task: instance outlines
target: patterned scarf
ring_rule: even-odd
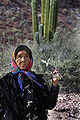
[[[21,89],[21,95],[23,92],[23,80],[22,73],[23,73],[30,79],[34,82],[39,86],[42,88],[44,88],[41,84],[37,82],[37,80],[36,76],[33,75],[30,71],[32,67],[33,63],[33,56],[29,64],[26,69],[26,71],[22,70],[21,71],[17,65],[16,66],[15,56],[15,52],[14,50],[12,59],[11,70],[12,72],[15,76],[18,72],[18,82]]]

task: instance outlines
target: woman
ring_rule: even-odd
[[[13,54],[11,69],[11,72],[6,75],[0,79],[0,120],[47,120],[46,108],[47,109],[51,109],[56,105],[59,89],[58,83],[58,79],[56,77],[55,81],[53,77],[52,78],[52,85],[50,91],[47,86],[47,85],[42,77],[42,75],[38,74],[34,73],[36,72],[31,71],[31,68],[33,64],[33,59],[31,50],[26,46],[25,45],[22,45],[18,46]],[[59,77],[61,75],[56,71],[58,73]]]

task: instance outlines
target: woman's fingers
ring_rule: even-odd
[[[58,80],[62,78],[62,76],[59,70],[58,69],[54,69],[56,70],[52,71],[52,76],[54,81],[56,77]]]

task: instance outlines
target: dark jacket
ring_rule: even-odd
[[[35,72],[31,72],[37,77],[37,81],[41,84],[42,84],[44,88],[42,88],[28,78],[27,78],[25,74],[23,74],[24,81],[23,84],[23,93],[21,96],[21,91],[20,87],[18,83],[18,74],[14,75],[13,76],[12,72],[9,73],[0,79],[0,120],[43,120],[47,120],[46,109],[52,109],[56,104],[59,90],[59,86],[54,87],[52,84],[50,91],[48,88],[44,80],[40,74],[36,74]],[[30,119],[29,118],[30,116]]]

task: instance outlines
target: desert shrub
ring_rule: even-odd
[[[51,71],[52,67],[56,67],[56,68],[60,69],[61,72],[63,76],[62,81],[61,79],[59,83],[61,88],[61,90],[60,88],[61,92],[80,92],[80,73],[79,75],[80,71],[80,49],[78,36],[79,36],[79,32],[76,32],[75,35],[70,33],[71,32],[67,32],[67,36],[66,33],[66,32],[64,29],[64,36],[61,36],[61,31],[56,32],[56,33],[53,40],[52,40],[48,42],[45,42],[47,41],[42,39],[40,45],[37,45],[36,42],[31,46],[32,52],[33,50],[34,61],[34,65],[33,69],[37,72],[41,73],[42,75],[43,73],[46,80],[49,85],[51,84]]]

